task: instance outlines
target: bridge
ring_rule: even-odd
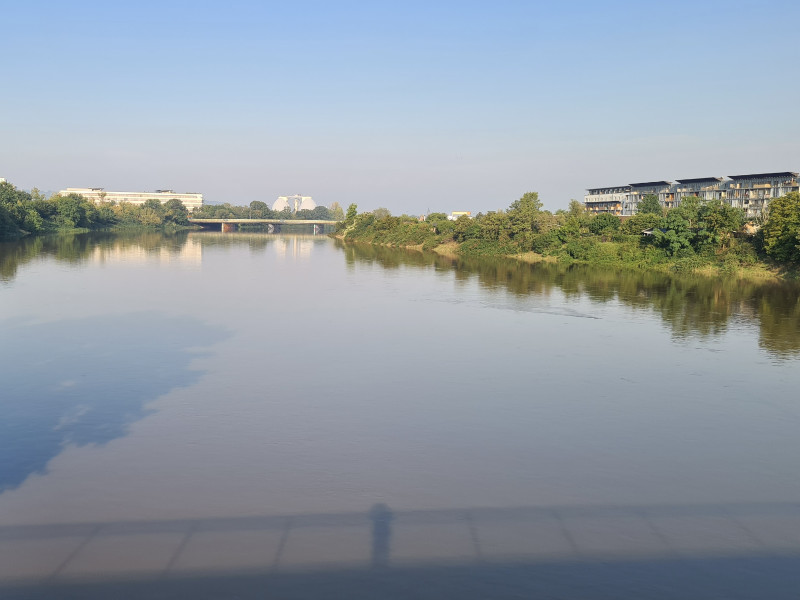
[[[611,598],[716,600],[720,598],[796,600],[800,589],[800,506],[794,498],[787,501],[703,504],[521,506],[396,510],[379,503],[367,510],[322,513],[200,516],[165,520],[0,525],[0,597],[23,599],[189,598],[203,600],[231,597],[253,600],[271,597],[305,599],[331,597],[364,598],[457,598],[465,600],[528,598],[575,598],[601,600]]]
[[[190,223],[199,225],[204,228],[209,228],[216,225],[220,225],[220,231],[225,232],[230,232],[234,231],[242,224],[264,224],[269,225],[270,232],[279,231],[282,225],[313,225],[315,233],[318,232],[317,225],[321,228],[327,225],[334,226],[339,222],[334,220],[313,220],[291,219],[260,219],[238,218],[189,218]]]

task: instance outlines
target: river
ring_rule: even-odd
[[[20,559],[20,540],[37,549],[31,535],[83,524],[138,524],[166,536],[155,524],[317,518],[364,514],[374,522],[376,506],[395,515],[396,540],[402,539],[402,519],[427,518],[433,524],[494,514],[514,523],[513,511],[547,511],[567,521],[567,553],[603,558],[622,539],[639,539],[631,521],[651,510],[658,535],[707,526],[701,515],[751,511],[736,522],[764,547],[788,549],[800,552],[800,514],[786,508],[800,501],[800,393],[800,308],[797,285],[746,283],[507,261],[461,261],[429,254],[340,243],[327,237],[195,232],[180,234],[88,234],[0,243],[0,360],[3,375],[0,432],[0,541],[15,561],[0,578],[45,578],[116,573],[124,559],[90,560],[78,533],[70,550],[41,566],[41,552]],[[469,529],[482,557],[506,545],[529,520],[509,528]],[[716,545],[700,546],[702,556],[750,555],[724,527],[710,530]],[[450,559],[446,529],[420,551],[407,551],[408,563]],[[300,566],[322,546],[311,542],[295,554]],[[581,516],[595,522],[590,533],[568,520]],[[635,544],[616,555],[630,559],[645,551]],[[620,538],[608,523],[634,528]]]

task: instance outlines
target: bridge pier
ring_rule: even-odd
[[[222,224],[221,222],[221,232],[225,233],[230,232],[234,232],[236,229],[236,225],[231,223],[227,223],[223,222]]]

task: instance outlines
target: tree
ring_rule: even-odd
[[[481,237],[487,240],[500,242],[502,244],[507,244],[510,240],[510,220],[508,214],[501,211],[487,213],[484,217],[479,220],[480,225]]]
[[[453,232],[453,239],[457,242],[462,242],[468,239],[474,239],[480,237],[480,226],[475,220],[465,215],[461,215],[454,223]]]
[[[768,218],[760,233],[763,237],[763,245],[767,254],[778,261],[800,263],[800,192],[791,192],[782,197],[772,200],[769,204],[769,213]]]
[[[571,216],[579,218],[586,214],[586,208],[584,204],[572,198],[569,203],[567,212]]]
[[[376,220],[379,220],[391,216],[391,212],[387,208],[383,207],[379,207],[372,211],[374,215]]]
[[[533,238],[533,235],[536,230],[537,217],[542,206],[542,202],[539,199],[537,192],[527,192],[522,196],[511,204],[507,213],[507,217],[510,225],[510,235],[515,242],[524,250],[530,250]]]
[[[256,200],[249,204],[251,218],[270,218],[266,215],[268,215],[270,210],[268,206],[265,202]]]
[[[179,225],[188,225],[188,210],[181,200],[174,198],[169,200],[163,205],[164,213],[164,221],[173,223]]]
[[[310,211],[310,219],[317,220],[331,220],[330,212],[328,208],[324,206],[317,206]]]
[[[620,226],[620,219],[614,215],[607,213],[602,213],[595,216],[589,223],[589,230],[593,233],[598,235],[619,230]]]
[[[349,206],[345,216],[345,223],[349,225],[353,223],[358,213],[357,209],[357,205],[355,203],[351,203]]]
[[[632,216],[624,221],[621,226],[621,232],[627,234],[640,235],[644,230],[653,229],[659,226],[662,217],[659,215],[648,213],[646,214],[637,214]]]
[[[728,245],[733,235],[740,230],[744,223],[744,211],[721,201],[704,203],[698,210],[698,222],[699,230],[697,234],[697,244],[724,250]]]
[[[343,220],[345,216],[343,209],[338,202],[332,202],[329,208],[330,214],[330,218],[333,220],[339,221]]]
[[[638,204],[637,210],[637,214],[656,214],[660,216],[663,215],[663,209],[658,199],[658,196],[654,194],[646,194]]]
[[[77,227],[82,227],[86,225],[86,209],[84,205],[85,200],[82,196],[75,194],[71,194],[64,196],[59,196],[56,202],[57,219],[62,226],[70,228]]]
[[[667,216],[662,219],[660,228],[655,229],[653,233],[656,246],[664,248],[669,255],[675,255],[684,250],[688,250],[693,251],[692,243],[694,240],[694,235],[691,229],[689,220],[677,209],[673,209],[668,212]]]

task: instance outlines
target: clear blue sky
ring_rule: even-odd
[[[584,188],[640,181],[800,169],[799,1],[727,2],[448,1],[296,2],[202,1],[75,2],[1,1],[0,70],[0,175],[21,188],[103,187],[116,190],[169,189],[204,192],[207,201],[242,204],[294,193],[311,194],[319,204],[356,202],[363,211],[385,205],[395,214],[504,208],[526,191],[538,191],[547,209],[565,208],[570,198],[582,199]]]

